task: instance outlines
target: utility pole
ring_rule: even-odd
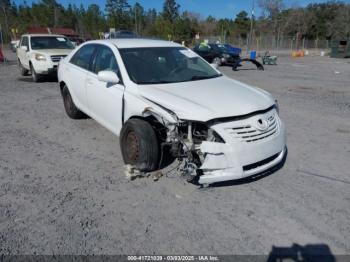
[[[4,20],[5,24],[5,30],[4,28],[5,32],[5,36],[6,36],[8,28],[9,28],[8,25],[8,19],[5,7],[3,6],[1,6],[1,8],[3,12],[5,21]],[[4,34],[2,34],[2,37],[4,37]]]
[[[253,33],[253,28],[255,8],[255,0],[252,0],[252,3],[251,18],[250,31],[249,36],[249,43],[248,50],[250,51],[252,47]]]
[[[138,7],[136,4],[134,9],[135,23],[135,34],[138,34],[138,30],[137,17],[137,11]]]

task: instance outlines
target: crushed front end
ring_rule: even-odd
[[[174,156],[184,162],[181,171],[185,174],[193,177],[195,175],[199,176],[198,184],[208,185],[217,182],[239,179],[255,175],[270,169],[280,163],[283,159],[286,153],[286,136],[284,124],[280,120],[276,106],[269,109],[238,117],[232,117],[213,120],[206,123],[201,123],[193,121],[181,121],[178,125],[176,131],[175,140],[171,141],[172,152]]]

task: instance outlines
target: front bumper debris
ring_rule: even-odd
[[[206,141],[201,143],[200,151],[205,157],[200,168],[203,174],[199,178],[199,184],[212,184],[212,183],[239,179],[251,176],[267,171],[281,162],[287,153],[285,128],[276,111],[273,110],[266,113],[257,115],[243,120],[226,123],[221,123],[211,127],[224,139],[225,143],[210,142]],[[258,121],[262,120],[266,120],[266,129],[262,131]]]

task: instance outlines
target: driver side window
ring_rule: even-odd
[[[112,50],[108,47],[104,46],[100,46],[94,62],[93,71],[94,73],[98,74],[98,72],[107,70],[110,71],[117,73],[119,72],[119,68],[114,54]]]
[[[21,46],[24,46],[28,48],[29,47],[28,42],[28,37],[23,37],[21,42]]]

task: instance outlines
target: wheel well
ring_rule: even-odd
[[[64,81],[62,81],[59,83],[60,89],[61,95],[63,91],[63,87],[66,85]]]
[[[155,132],[159,141],[165,141],[167,136],[167,132],[165,131],[168,129],[153,116],[141,117],[143,116],[131,116],[127,121],[131,119],[139,119],[147,122],[151,125]]]

